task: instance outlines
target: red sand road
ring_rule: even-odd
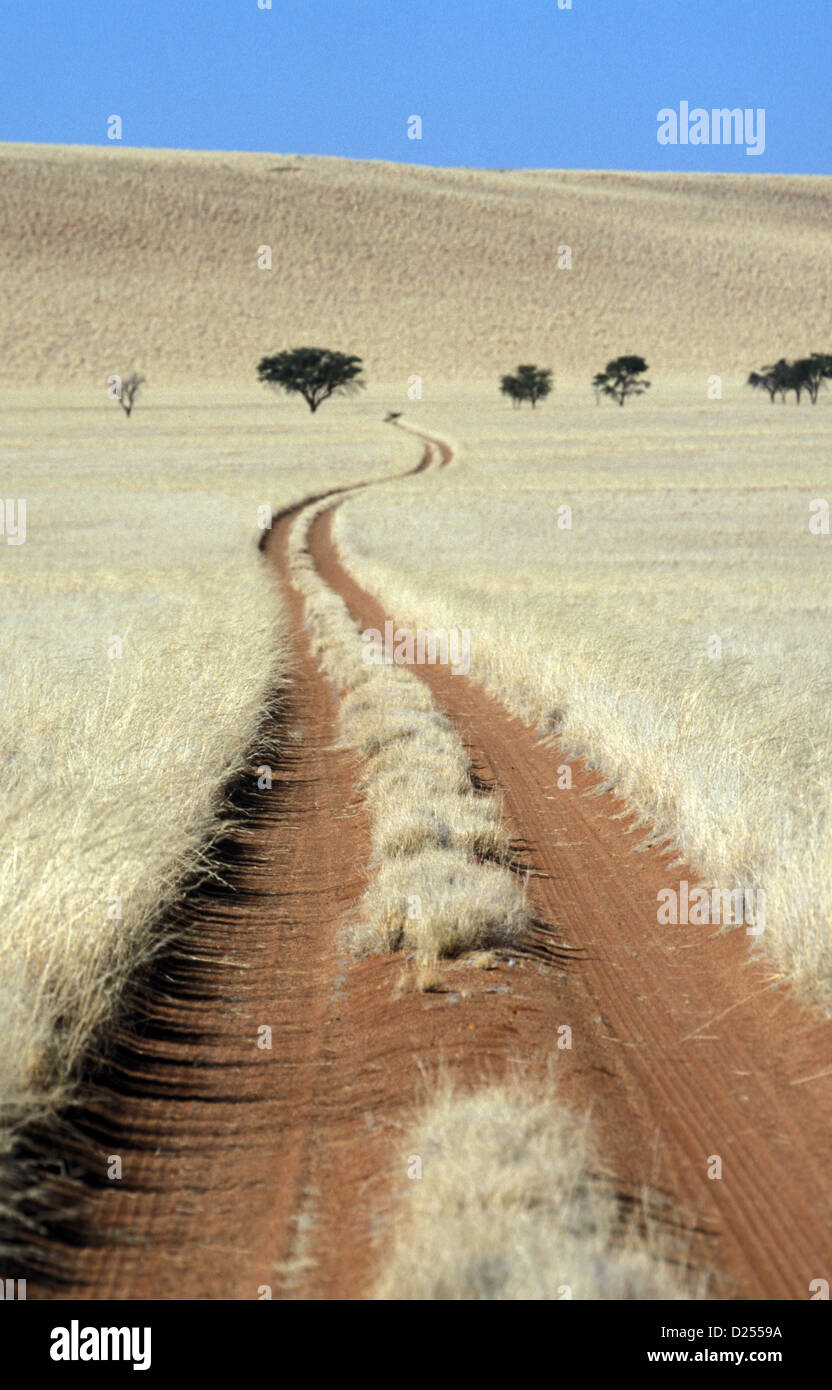
[[[30,1297],[255,1299],[266,1285],[275,1297],[350,1298],[369,1294],[385,1247],[391,1203],[406,1181],[404,1143],[411,1111],[439,1067],[470,1083],[501,1076],[511,1064],[534,1076],[556,1063],[564,1099],[592,1111],[604,1169],[625,1199],[637,1200],[644,1184],[669,1195],[699,1231],[690,1254],[719,1272],[714,1292],[726,1296],[807,1299],[811,1279],[831,1277],[832,1213],[826,1177],[832,1155],[828,1063],[832,1026],[770,983],[766,967],[749,961],[746,937],[656,925],[656,891],[685,877],[654,853],[634,855],[613,797],[582,798],[596,779],[573,764],[573,790],[557,790],[558,754],[485,692],[440,668],[418,669],[467,741],[478,777],[503,791],[506,815],[529,869],[531,901],[541,923],[528,947],[490,972],[449,964],[442,994],[397,993],[405,964],[400,956],[352,962],[338,949],[337,926],[358,900],[366,880],[370,838],[350,754],[336,748],[337,702],[308,648],[301,598],[288,579],[286,514],[270,533],[267,554],[290,605],[293,678],[275,734],[283,744],[273,788],[239,841],[234,893],[204,893],[187,907],[199,944],[158,987],[144,1014],[124,1031],[113,1067],[87,1099],[99,1165],[114,1151],[123,1157],[123,1181],[98,1184],[80,1243],[58,1251],[68,1283],[31,1285]],[[312,551],[321,572],[363,623],[380,627],[386,615],[341,566],[331,541],[331,513],[313,525]],[[451,459],[447,445],[427,440],[420,468]],[[573,1050],[557,1050],[558,1027],[572,1026]],[[721,1181],[706,1178],[711,1154],[724,1160]],[[273,1027],[271,1050],[256,1047],[261,1026]]]

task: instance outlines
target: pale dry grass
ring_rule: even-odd
[[[387,813],[376,818],[373,829],[375,852],[380,859],[409,855],[430,847],[463,852],[479,859],[505,863],[510,857],[510,837],[502,822],[497,804],[482,797],[473,798],[443,791],[435,791],[421,775],[421,767],[410,781],[413,809],[388,795],[381,802]]]
[[[450,379],[497,378],[521,361],[536,361],[583,385],[617,351],[645,352],[654,373],[743,374],[776,356],[826,349],[832,302],[827,249],[832,200],[829,179],[770,175],[461,170],[408,166],[409,141],[402,139],[402,165],[286,155],[18,145],[0,146],[0,243],[7,252],[0,332],[12,349],[0,361],[4,382],[74,380],[104,385],[108,374],[138,368],[154,384],[210,381],[253,386],[256,360],[264,353],[308,341],[363,355],[371,376],[395,382],[403,399],[411,374],[423,375],[427,395]],[[258,269],[258,248],[271,246],[272,270]],[[558,269],[558,247],[571,246],[572,269]]]
[[[470,629],[472,675],[561,742],[552,759],[569,750],[585,756],[641,815],[644,832],[684,854],[707,883],[765,893],[765,930],[758,943],[808,996],[832,1005],[832,819],[832,643],[832,537],[809,532],[812,499],[832,499],[832,400],[798,410],[746,400],[733,390],[713,403],[692,383],[678,383],[662,397],[617,408],[595,406],[567,392],[544,413],[514,412],[480,389],[413,406],[413,420],[461,440],[453,467],[362,494],[339,511],[335,533],[349,568],[403,624]],[[571,530],[559,527],[563,506],[572,508]],[[679,882],[668,864],[668,887]]]
[[[437,962],[443,957],[517,941],[527,923],[523,892],[506,866],[511,850],[496,800],[474,792],[463,746],[449,719],[436,710],[426,684],[404,666],[365,663],[359,632],[344,603],[320,577],[308,549],[308,532],[315,517],[332,504],[325,500],[301,514],[291,527],[290,550],[293,579],[303,594],[312,646],[340,695],[341,736],[365,761],[360,782],[372,825],[373,878],[348,933],[350,948],[358,955],[379,951],[414,950],[422,989],[438,987]]]
[[[522,894],[513,878],[497,865],[477,862],[458,849],[445,849],[431,846],[407,855],[396,854],[382,861],[367,892],[359,924],[350,935],[354,951],[360,955],[377,948],[388,951],[413,950],[431,957],[455,956],[467,951],[516,943],[528,922]]]
[[[685,1237],[669,1240],[645,1196],[639,1225],[623,1218],[611,1186],[592,1173],[596,1168],[587,1122],[562,1106],[553,1085],[534,1085],[514,1076],[506,1082],[460,1092],[444,1081],[437,1089],[395,1155],[393,1177],[395,1199],[393,1244],[385,1249],[375,1297],[382,1300],[455,1301],[542,1300],[676,1300],[703,1297],[706,1280],[685,1272]]]

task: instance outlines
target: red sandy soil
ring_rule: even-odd
[[[439,1069],[469,1083],[495,1078],[516,1066],[534,1078],[555,1064],[564,1101],[591,1111],[605,1178],[632,1204],[647,1185],[690,1230],[690,1262],[713,1269],[716,1296],[806,1300],[811,1279],[831,1277],[832,1199],[826,1179],[832,1156],[832,1024],[799,1002],[750,951],[742,931],[715,935],[712,928],[657,926],[657,891],[695,876],[651,851],[635,855],[620,804],[609,794],[585,798],[598,779],[575,763],[571,791],[557,790],[558,753],[484,691],[439,667],[414,668],[461,732],[479,780],[501,792],[538,923],[528,945],[490,971],[449,964],[441,993],[398,992],[413,969],[401,956],[352,961],[338,947],[337,928],[361,896],[368,871],[369,827],[355,790],[357,767],[351,754],[337,748],[337,701],[308,648],[301,598],[290,583],[287,560],[288,513],[272,529],[266,554],[290,603],[294,673],[283,713],[272,732],[283,744],[273,783],[240,841],[234,893],[203,893],[189,909],[199,934],[141,1020],[125,1025],[111,1070],[89,1095],[87,1127],[103,1170],[107,1153],[123,1155],[123,1179],[96,1185],[80,1243],[59,1252],[67,1283],[32,1285],[30,1297],[255,1299],[264,1295],[324,1299],[365,1297],[371,1292],[389,1231],[391,1205],[406,1182],[403,1140],[412,1111]],[[380,627],[387,615],[339,563],[327,512],[314,523],[310,546],[321,573],[363,625]],[[451,460],[449,447],[427,439],[421,467]],[[556,1047],[561,1024],[572,1027],[572,1051]],[[723,1159],[722,1180],[706,1177],[712,1154]],[[263,1024],[273,1029],[271,1050],[256,1046]]]

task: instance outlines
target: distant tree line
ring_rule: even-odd
[[[362,359],[356,356],[325,349],[303,347],[287,350],[261,360],[256,371],[260,381],[286,393],[301,395],[313,414],[330,396],[350,394],[364,387]],[[826,380],[832,380],[832,354],[814,352],[793,362],[784,358],[749,374],[747,385],[767,393],[772,404],[778,396],[782,403],[792,391],[799,406],[805,393],[814,405]],[[648,369],[645,358],[634,354],[625,354],[609,361],[591,380],[597,404],[605,395],[622,407],[630,397],[642,395],[652,384],[644,375]],[[514,373],[502,375],[499,389],[517,407],[527,402],[534,408],[552,392],[553,370],[528,363],[519,365]],[[128,419],[145,378],[134,372],[122,380],[117,377],[111,378],[111,396],[118,399]]]

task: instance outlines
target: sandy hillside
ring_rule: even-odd
[[[552,364],[558,377],[582,380],[616,351],[639,351],[654,372],[734,375],[772,357],[827,349],[832,328],[831,241],[832,183],[807,177],[447,170],[272,154],[196,153],[110,148],[1,145],[0,262],[3,268],[1,379],[12,385],[77,379],[91,384],[135,364],[159,386],[202,379],[248,385],[260,354],[306,340],[358,352],[376,379],[490,377],[526,358]],[[258,269],[258,247],[272,247],[273,269]],[[560,246],[571,247],[572,269],[557,266]]]

